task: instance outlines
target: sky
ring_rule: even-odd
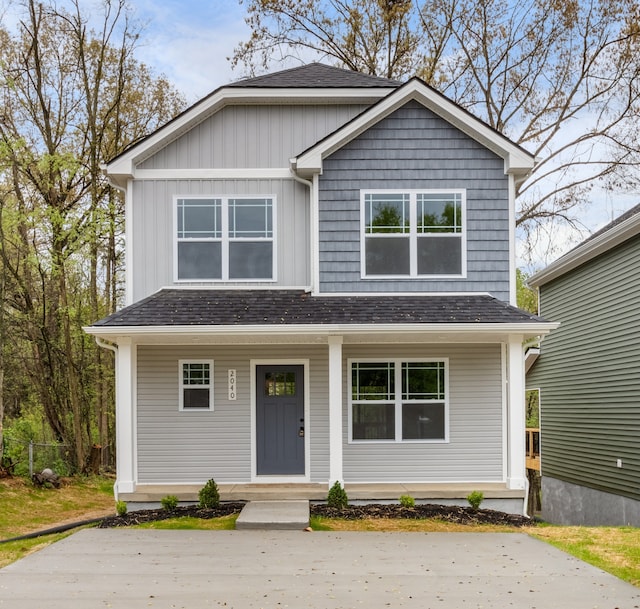
[[[244,20],[246,7],[237,0],[128,0],[134,16],[143,26],[136,58],[150,66],[158,74],[164,74],[191,104],[221,86],[245,76],[241,67],[232,70],[229,58],[238,44],[248,39],[250,31]],[[594,203],[580,213],[580,221],[584,227],[581,233],[557,226],[547,235],[542,234],[532,263],[520,258],[518,265],[531,272],[548,264],[588,236],[640,201],[640,196],[614,194],[596,190],[593,194]],[[97,6],[100,0],[80,0],[81,6]],[[10,6],[13,0],[0,0],[0,8]],[[274,63],[273,70],[289,67]],[[0,14],[6,21],[10,16],[10,11]]]
[[[138,55],[141,60],[166,75],[185,96],[190,103],[194,102],[220,86],[243,77],[242,66],[232,70],[228,59],[240,42],[248,39],[250,31],[244,20],[246,7],[235,0],[189,0],[188,4],[175,0],[130,0],[137,17],[146,23]],[[547,234],[542,233],[531,263],[520,256],[519,265],[530,272],[543,267],[579,243],[592,232],[597,230],[640,201],[640,196],[626,195],[617,195],[596,189],[593,194],[594,203],[580,213],[580,221],[583,227],[580,232],[557,226],[550,228]],[[286,67],[280,64],[273,66],[274,71]]]
[[[134,16],[145,25],[137,57],[160,73],[165,74],[169,79],[186,97],[190,104],[219,87],[244,75],[240,69],[233,71],[227,58],[232,56],[235,47],[242,41],[247,39],[250,32],[244,21],[245,8],[236,0],[131,0],[130,5],[134,12]]]

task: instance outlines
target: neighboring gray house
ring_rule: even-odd
[[[539,289],[541,314],[561,325],[542,342],[539,357],[527,375],[527,388],[540,390],[542,500],[543,518],[554,523],[584,525],[640,525],[640,205],[635,207],[530,279],[530,285]]]
[[[219,89],[107,164],[105,173],[126,197],[126,308],[88,328],[100,344],[117,350],[117,497],[127,501],[155,500],[170,493],[187,500],[211,477],[220,485],[223,498],[248,498],[256,489],[277,497],[323,497],[336,479],[344,483],[351,499],[397,499],[400,494],[461,503],[471,490],[483,490],[489,504],[522,513],[525,499],[523,341],[546,333],[555,326],[515,308],[515,185],[526,177],[535,162],[530,154],[416,78],[404,84],[317,64],[241,81]]]

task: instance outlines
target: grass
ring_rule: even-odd
[[[586,527],[545,525],[536,528],[529,532],[532,536],[547,542],[564,551],[586,562],[604,570],[640,588],[640,528],[626,527]]]
[[[95,477],[67,479],[59,489],[36,488],[29,481],[19,478],[0,479],[0,540],[48,528],[59,524],[108,515],[115,514],[115,505],[112,487],[113,479]]]
[[[310,524],[315,531],[351,531],[374,532],[524,532],[529,529],[499,525],[477,525],[473,526],[448,522],[436,519],[369,519],[355,520],[329,519],[321,517],[312,517]]]
[[[0,479],[0,540],[6,539],[54,527],[58,525],[114,514],[113,480],[95,477],[96,478],[79,478],[67,481],[58,489],[46,489],[33,487],[30,482],[20,478],[10,478]],[[65,537],[71,533],[62,533],[43,537],[0,544],[0,568]]]
[[[460,525],[437,520],[402,520],[390,519],[346,520],[312,517],[310,526],[316,531],[441,532],[523,532],[559,548],[640,588],[640,529],[629,527],[571,527],[546,525],[521,529],[512,527],[485,525]],[[82,478],[69,481],[59,489],[36,489],[27,481],[15,479],[0,479],[0,540],[66,523],[115,514],[115,505],[112,490],[112,480],[104,478]],[[141,525],[137,528],[187,530],[197,529],[216,530],[234,530],[236,515],[208,520],[185,517]],[[67,536],[71,532],[0,544],[0,568]]]
[[[138,525],[136,528],[160,530],[234,530],[236,520],[238,515],[231,515],[223,517],[210,519],[202,519],[190,517],[183,517]]]

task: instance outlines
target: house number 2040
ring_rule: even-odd
[[[236,369],[228,369],[228,400],[236,400],[237,393],[236,392],[236,383],[237,379],[236,374]]]

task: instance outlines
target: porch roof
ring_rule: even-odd
[[[291,326],[364,326],[453,325],[468,324],[474,327],[485,324],[525,326],[535,331],[538,327],[544,334],[548,323],[542,318],[516,308],[489,295],[478,294],[438,295],[420,294],[315,296],[303,290],[275,290],[181,289],[163,289],[148,297],[94,323],[91,329],[105,328],[218,326],[229,327],[256,326],[266,327]]]

